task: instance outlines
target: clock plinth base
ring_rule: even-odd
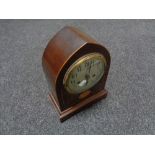
[[[54,98],[52,94],[49,94],[49,97],[52,103],[52,105],[53,103],[55,107],[59,114],[60,120],[62,122],[69,118],[73,115],[85,108],[91,105],[104,98],[106,98],[108,92],[106,91],[108,90],[103,90],[97,93],[98,94],[93,95],[88,98],[87,98],[79,103],[75,105],[70,107],[67,109],[63,111],[61,111],[58,105],[58,104]]]

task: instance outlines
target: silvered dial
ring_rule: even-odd
[[[106,62],[104,56],[98,53],[90,53],[92,54],[87,54],[80,58],[71,65],[65,75],[64,78],[63,82],[65,86],[65,88],[69,93],[76,94],[83,92],[89,89],[99,82],[99,81],[102,77],[104,73]]]

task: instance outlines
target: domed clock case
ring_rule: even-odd
[[[47,79],[49,88],[49,97],[52,103],[55,107],[59,114],[61,122],[65,120],[82,109],[94,103],[107,96],[107,90],[105,89],[105,85],[110,65],[110,55],[107,49],[103,46],[99,44],[93,39],[89,36],[81,32],[77,29],[73,27],[65,27],[59,31],[50,41],[45,49],[43,54],[42,61],[43,69]],[[73,80],[68,80],[67,84],[66,80],[68,78],[71,78],[71,73],[74,79],[74,75],[79,77]],[[93,83],[93,77],[95,80],[93,72],[98,75],[98,79]],[[79,70],[78,69],[80,62],[83,69],[78,75]],[[103,70],[100,64],[100,58],[104,59],[103,60]],[[83,79],[81,78],[85,78],[78,83],[78,79]],[[72,89],[69,91],[68,83]],[[93,65],[100,65],[93,68]],[[104,68],[103,74],[99,74],[103,71]],[[75,83],[71,85],[72,81]],[[87,67],[86,65],[90,65]],[[101,68],[101,70],[98,69]]]

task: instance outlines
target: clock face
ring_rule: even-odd
[[[64,77],[63,83],[67,91],[72,94],[78,94],[90,89],[92,87],[97,84],[102,77],[104,73],[106,64],[106,60],[105,60],[104,56],[98,53],[90,53],[92,54],[87,54],[83,56],[73,63],[69,68],[66,73]]]

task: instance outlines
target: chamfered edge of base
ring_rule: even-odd
[[[75,114],[79,112],[83,109],[89,106],[90,106],[100,100],[107,97],[107,92],[108,94],[107,89],[106,91],[105,89],[101,91],[96,94],[89,97],[82,101],[78,104],[74,105],[63,111],[61,111],[58,105],[58,104],[54,98],[52,94],[49,94],[49,97],[52,103],[58,112],[59,113],[60,121],[62,122],[69,118]]]

